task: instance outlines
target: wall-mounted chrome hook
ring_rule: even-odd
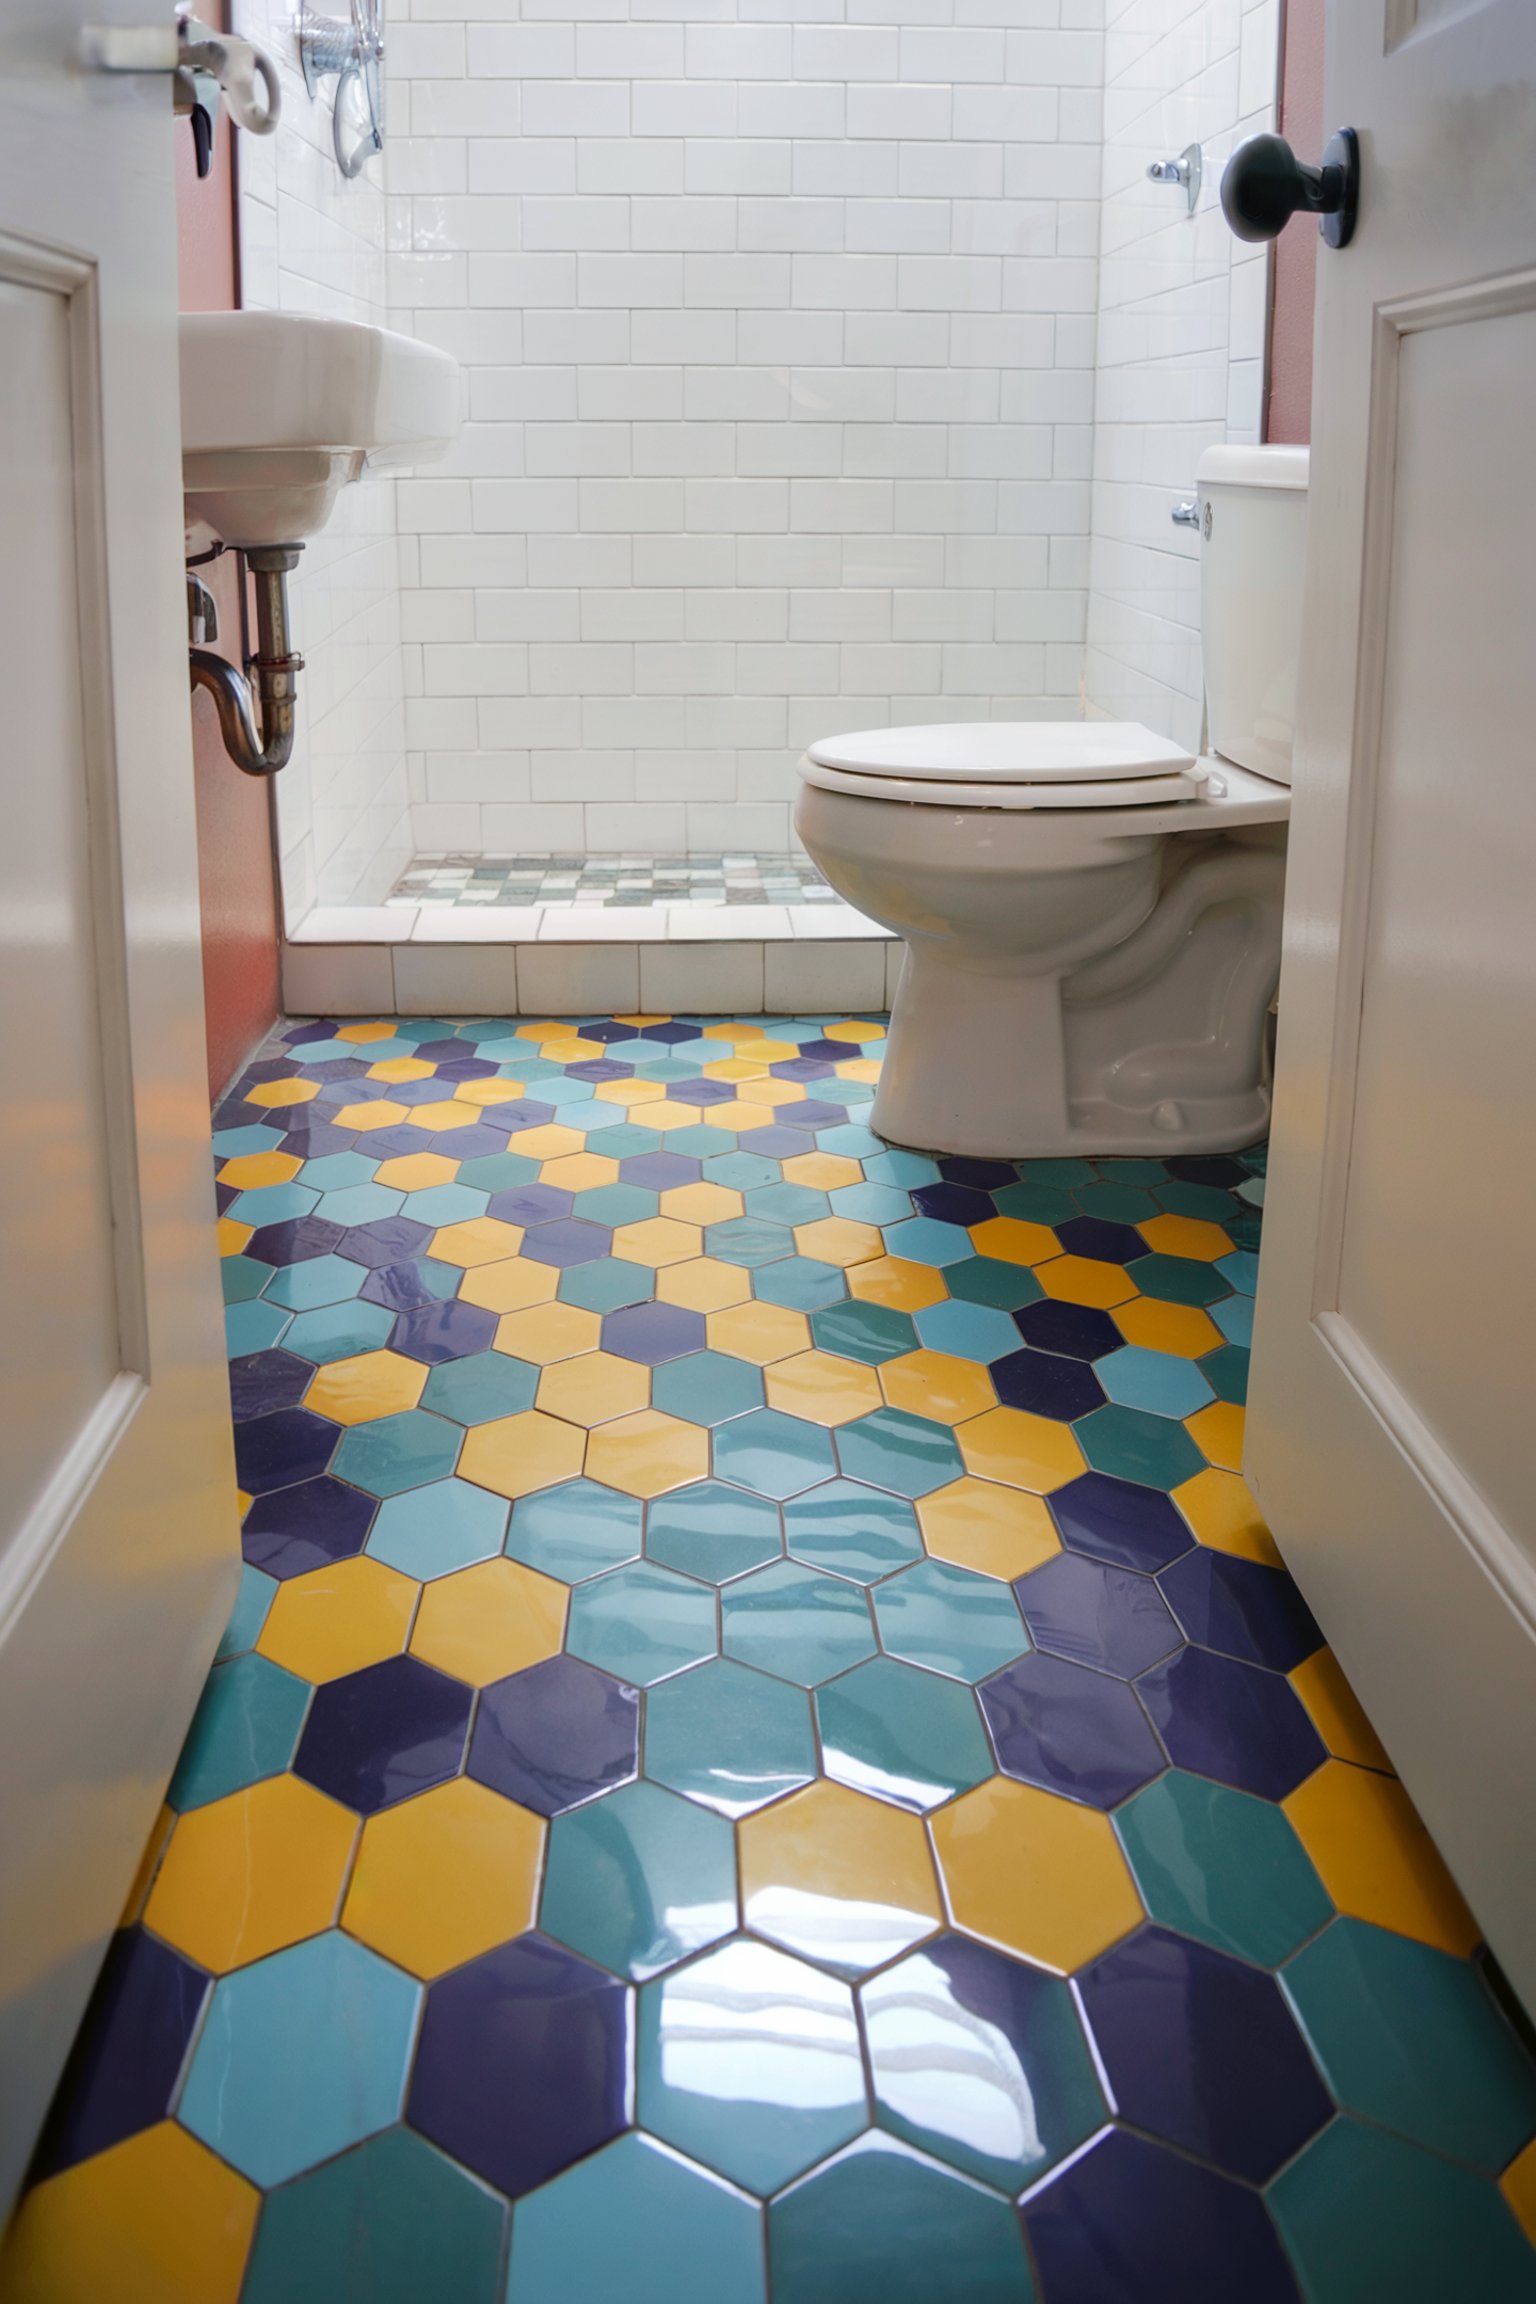
[[[1203,175],[1203,155],[1201,145],[1197,142],[1187,146],[1177,159],[1158,160],[1149,164],[1146,172],[1149,179],[1159,183],[1177,183],[1186,190],[1188,213],[1193,213],[1198,201]]]

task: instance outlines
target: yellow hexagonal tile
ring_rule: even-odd
[[[601,1334],[601,1317],[585,1308],[557,1301],[547,1301],[509,1312],[499,1323],[494,1348],[540,1366],[597,1348]]]
[[[437,1067],[430,1062],[419,1058],[391,1058],[382,1060],[370,1067],[368,1077],[394,1083],[401,1083],[433,1076]]]
[[[649,1409],[596,1427],[588,1437],[585,1468],[589,1477],[632,1495],[649,1498],[706,1476],[709,1469],[709,1444],[706,1430],[654,1410]]]
[[[435,1580],[424,1587],[410,1646],[412,1655],[473,1686],[485,1686],[559,1652],[563,1641],[569,1593],[564,1585],[506,1557],[497,1557]]]
[[[302,1678],[320,1684],[403,1651],[420,1589],[415,1580],[361,1554],[280,1582],[257,1644],[258,1652]]]
[[[579,1428],[536,1410],[530,1410],[468,1429],[458,1465],[458,1475],[492,1491],[514,1499],[581,1474],[586,1437]]]
[[[540,1379],[536,1396],[536,1407],[576,1425],[590,1427],[649,1406],[651,1371],[641,1364],[597,1350],[547,1364]]]
[[[544,1162],[579,1153],[585,1149],[585,1137],[580,1131],[555,1123],[548,1123],[521,1131],[515,1138],[516,1152],[521,1157]]]
[[[981,1477],[1039,1494],[1047,1494],[1085,1471],[1086,1461],[1069,1425],[1022,1410],[1001,1405],[956,1427],[955,1436],[968,1471]]]
[[[663,1134],[685,1127],[693,1127],[699,1124],[698,1110],[665,1097],[662,1101],[633,1107],[630,1114],[632,1124]]]
[[[883,1256],[883,1239],[877,1227],[846,1218],[828,1217],[793,1227],[793,1236],[800,1255],[843,1268],[865,1264]]]
[[[922,1822],[914,1815],[825,1779],[740,1821],[737,1829],[743,1916],[749,1929],[818,1962],[855,1975],[877,1966],[932,1932],[942,1916],[937,1884]]]
[[[913,1312],[945,1300],[948,1293],[941,1271],[886,1254],[848,1268],[848,1285],[851,1295],[859,1300],[878,1303],[897,1310]]]
[[[766,1059],[743,1056],[735,1056],[705,1063],[701,1070],[704,1077],[729,1082],[739,1082],[759,1079],[768,1076],[769,1065]]]
[[[744,1200],[740,1192],[718,1184],[701,1181],[672,1188],[661,1193],[659,1203],[661,1216],[695,1226],[705,1226],[739,1217],[744,1213]]]
[[[839,1426],[878,1409],[882,1405],[880,1384],[873,1368],[817,1350],[810,1350],[775,1362],[768,1367],[764,1383],[768,1406],[827,1427]]]
[[[601,1042],[591,1041],[572,1033],[567,1025],[563,1035],[549,1040],[545,1043],[541,1052],[550,1060],[563,1065],[606,1059],[609,1055],[609,1048]]]
[[[568,1021],[545,1019],[520,1023],[515,1027],[515,1036],[540,1044],[569,1038],[571,1029]]]
[[[305,1394],[304,1407],[341,1424],[350,1425],[416,1407],[430,1371],[423,1363],[385,1349],[331,1362],[317,1370]]]
[[[234,1157],[222,1164],[218,1171],[219,1181],[243,1189],[253,1189],[291,1181],[298,1173],[304,1163],[296,1156],[275,1151]]]
[[[996,1391],[985,1367],[935,1350],[919,1349],[883,1363],[879,1369],[879,1380],[887,1404],[936,1421],[955,1424],[996,1406]]]
[[[668,1217],[657,1217],[617,1227],[612,1234],[612,1254],[616,1258],[655,1268],[678,1263],[698,1257],[702,1248],[702,1232],[697,1224],[680,1222]]]
[[[560,1275],[559,1269],[519,1256],[488,1265],[466,1270],[458,1292],[461,1300],[498,1313],[509,1313],[550,1303],[556,1296]]]
[[[334,1123],[337,1127],[364,1134],[401,1125],[410,1115],[410,1108],[388,1099],[381,1099],[373,1102],[362,1102],[342,1107],[334,1116]]]
[[[620,1168],[617,1160],[589,1152],[566,1155],[544,1163],[540,1171],[540,1181],[553,1187],[572,1192],[580,1192],[618,1181]]]
[[[933,1556],[1009,1582],[1029,1572],[1061,1549],[1059,1536],[1046,1505],[1038,1495],[967,1475],[917,1501],[915,1506],[927,1551]]]
[[[862,1181],[863,1173],[860,1163],[851,1157],[817,1150],[791,1156],[780,1162],[783,1179],[813,1189],[827,1191],[858,1185]]]
[[[1536,2249],[1536,2140],[1532,2140],[1515,2159],[1500,2178],[1500,2187],[1505,2199],[1531,2246]]]
[[[1161,1214],[1139,1224],[1136,1228],[1153,1252],[1176,1257],[1212,1262],[1232,1252],[1233,1244],[1227,1232],[1219,1225],[1208,1221],[1170,1214]]]
[[[1117,1264],[1071,1255],[1061,1255],[1035,1266],[1035,1277],[1046,1294],[1056,1299],[1094,1308],[1111,1310],[1130,1301],[1139,1291],[1125,1268]]]
[[[706,1256],[662,1269],[657,1273],[656,1292],[657,1300],[707,1313],[747,1303],[752,1295],[750,1272]]]
[[[243,1253],[253,1235],[255,1227],[239,1222],[226,1216],[218,1219],[216,1230],[218,1253],[221,1259]]]
[[[1331,1758],[1281,1803],[1339,1911],[1460,1955],[1470,1955],[1480,1940],[1480,1930],[1399,1780]]]
[[[544,1820],[473,1780],[461,1777],[369,1818],[364,1827],[353,1879],[342,1914],[343,1928],[413,1974],[428,1980],[531,1928],[535,1915],[546,1828]]]
[[[177,2123],[165,2120],[51,2177],[25,2195],[8,2238],[0,2282],[7,2304],[236,2304],[261,2202],[261,2193]]]
[[[996,1216],[968,1228],[976,1254],[996,1260],[1033,1267],[1060,1254],[1060,1244],[1051,1228],[1034,1222],[1008,1217]]]
[[[489,1216],[481,1216],[443,1227],[435,1232],[428,1253],[438,1261],[466,1268],[500,1262],[517,1255],[523,1245],[523,1228]]]
[[[635,1106],[663,1101],[667,1094],[667,1085],[659,1081],[631,1078],[602,1081],[595,1086],[593,1092],[595,1100],[627,1106]]]
[[[765,1105],[771,1108],[782,1104],[804,1101],[805,1091],[803,1084],[779,1079],[765,1073],[752,1083],[744,1100],[759,1106]],[[676,1091],[680,1100],[687,1100],[689,1092],[685,1087]]]
[[[395,1038],[397,1025],[392,1021],[374,1020],[351,1022],[338,1026],[333,1037],[360,1045],[379,1040]]]
[[[705,1322],[709,1348],[763,1367],[810,1348],[811,1336],[807,1317],[801,1312],[765,1302],[745,1301],[709,1314]]]
[[[1280,1552],[1245,1483],[1235,1474],[1211,1467],[1174,1488],[1171,1495],[1200,1541],[1216,1549],[1279,1568],[1283,1563]]]
[[[1290,1672],[1289,1679],[1331,1756],[1390,1775],[1391,1761],[1331,1650],[1323,1647]]]
[[[1186,1429],[1210,1464],[1232,1473],[1241,1472],[1245,1417],[1244,1409],[1238,1404],[1217,1400],[1184,1420]]]
[[[823,1037],[832,1040],[846,1041],[859,1045],[877,1045],[886,1038],[886,1026],[868,1018],[848,1018],[826,1025],[823,1030]]]
[[[458,1100],[483,1109],[492,1106],[521,1099],[525,1093],[525,1085],[521,1081],[496,1078],[459,1082],[455,1091]]]
[[[434,1134],[457,1131],[478,1124],[478,1110],[455,1097],[437,1102],[410,1107],[408,1116],[409,1124],[425,1132]]]
[[[767,1097],[758,1093],[769,1084],[765,1080],[749,1083],[750,1100],[741,1098],[708,1107],[708,1125],[738,1134],[773,1125],[774,1106]],[[689,1111],[692,1123],[698,1125],[701,1108],[678,1105],[673,1108]]]
[[[840,1078],[858,1081],[869,1084],[877,1084],[881,1073],[881,1061],[877,1058],[860,1057],[836,1062],[834,1066],[835,1075]]]
[[[333,1926],[351,1856],[358,1819],[296,1776],[279,1774],[183,1816],[178,1821],[144,1909],[145,1924],[206,1969],[223,1974]]]
[[[1194,1358],[1220,1347],[1224,1339],[1207,1312],[1198,1307],[1158,1301],[1152,1298],[1138,1297],[1115,1308],[1112,1318],[1127,1344],[1175,1356]]]
[[[995,1776],[931,1817],[933,1839],[951,1917],[959,1928],[1041,1965],[1066,1974],[1095,1958],[1146,1917],[1110,1819],[1103,1812],[1010,1779]]]
[[[382,1163],[376,1171],[375,1181],[392,1189],[408,1193],[450,1183],[457,1177],[460,1163],[441,1154],[423,1152],[397,1156]]]
[[[279,1109],[313,1100],[319,1092],[319,1082],[294,1077],[256,1084],[244,1092],[244,1101],[262,1108]]]

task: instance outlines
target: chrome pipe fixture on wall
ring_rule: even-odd
[[[241,673],[223,657],[195,643],[189,653],[192,687],[205,687],[213,698],[226,751],[245,774],[270,777],[289,762],[295,741],[297,679],[304,659],[290,648],[286,576],[297,564],[302,545],[291,544],[245,549],[240,556],[255,582],[258,648]],[[211,592],[190,569],[187,577],[189,625],[193,643],[217,637],[217,616]],[[249,678],[255,673],[255,700],[259,704],[260,733]]]
[[[1146,173],[1149,180],[1160,183],[1176,183],[1186,191],[1188,212],[1192,215],[1198,202],[1203,178],[1203,154],[1201,145],[1197,142],[1186,147],[1177,159],[1155,160],[1149,164]]]

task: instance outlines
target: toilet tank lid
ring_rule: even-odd
[[[1310,452],[1307,446],[1274,444],[1270,445],[1225,445],[1208,448],[1201,456],[1195,471],[1198,484],[1257,487],[1306,491],[1308,486]]]
[[[1134,722],[1091,721],[981,722],[877,729],[823,739],[808,747],[811,762],[855,773],[898,774],[911,778],[976,783],[1062,783],[1140,778],[1191,768],[1195,757],[1175,743]]]

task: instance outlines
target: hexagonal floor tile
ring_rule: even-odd
[[[916,2304],[948,2293],[966,2298],[966,2304],[1019,2304],[1033,2293],[1019,2223],[1010,2204],[912,2152],[894,2139],[873,2131],[775,2200],[769,2212],[769,2253],[774,2287],[800,2304],[846,2304],[861,2293],[895,2304]]]
[[[556,1815],[635,1777],[638,1768],[639,1694],[635,1688],[568,1655],[557,1655],[484,1688],[465,1764],[469,1776],[540,1815]]]
[[[866,1597],[857,1587],[796,1562],[784,1561],[757,1570],[723,1587],[721,1594],[722,1646],[727,1655],[808,1688],[876,1652]]]
[[[738,1836],[743,1919],[751,1930],[842,1974],[855,1976],[880,1966],[938,1928],[940,1907],[932,1860],[920,1818],[825,1780],[740,1821]]]
[[[646,1776],[731,1818],[749,1813],[812,1780],[818,1772],[811,1711],[805,1692],[726,1658],[716,1658],[652,1688],[646,1700]]]
[[[778,1508],[772,1501],[716,1481],[702,1481],[653,1500],[647,1514],[645,1545],[647,1556],[661,1565],[712,1583],[722,1583],[781,1556],[783,1545]]]
[[[567,1633],[567,1652],[643,1687],[716,1653],[716,1615],[714,1594],[697,1582],[648,1561],[624,1565],[575,1588],[572,1594]]]
[[[473,1697],[471,1689],[405,1654],[339,1678],[317,1689],[293,1761],[293,1772],[345,1806],[367,1815],[459,1774]]]
[[[855,1481],[838,1479],[806,1492],[784,1504],[784,1522],[787,1545],[792,1557],[856,1582],[869,1583],[921,1558],[923,1547],[916,1514],[908,1501]]]
[[[733,2304],[765,2304],[761,2211],[707,2173],[637,2133],[623,2137],[526,2200],[518,2212],[518,2238],[506,2292],[507,2304],[557,2304],[561,2298],[621,2295],[637,2304],[682,2304],[683,2299],[730,2296]]]
[[[545,1831],[543,1819],[482,1785],[462,1777],[367,1819],[340,1923],[350,1933],[414,1975],[429,1980],[529,1928],[533,1922]]]
[[[1027,1650],[1030,1643],[1012,1593],[997,1580],[930,1558],[901,1571],[874,1588],[872,1599],[882,1645],[891,1654],[929,1670],[972,1681],[981,1680]]]
[[[993,1774],[993,1758],[973,1694],[961,1684],[886,1657],[876,1657],[818,1688],[814,1700],[826,1775],[852,1788],[922,1813]]]
[[[1001,1948],[1059,1972],[1070,1972],[1097,1955],[1142,1921],[1143,1909],[1109,1819],[1095,1810],[1019,1782],[996,1776],[936,1813],[930,1826],[955,1925]]]
[[[538,1916],[543,1932],[620,1974],[642,1981],[733,1930],[737,1923],[734,1850],[729,1822],[655,1784],[637,1781],[554,1819]]]
[[[268,2195],[242,2293],[243,2304],[329,2304],[346,2295],[377,2297],[442,2290],[461,2304],[496,2304],[505,2233],[506,2207],[491,2192],[408,2129],[396,2127]]]
[[[514,1503],[505,1548],[509,1555],[544,1574],[571,1584],[640,1556],[644,1510],[642,1501],[587,1479],[577,1479],[521,1497]]]
[[[753,1492],[781,1499],[793,1496],[831,1477],[836,1470],[830,1434],[819,1426],[770,1408],[743,1415],[718,1428],[712,1437],[715,1474]]]

